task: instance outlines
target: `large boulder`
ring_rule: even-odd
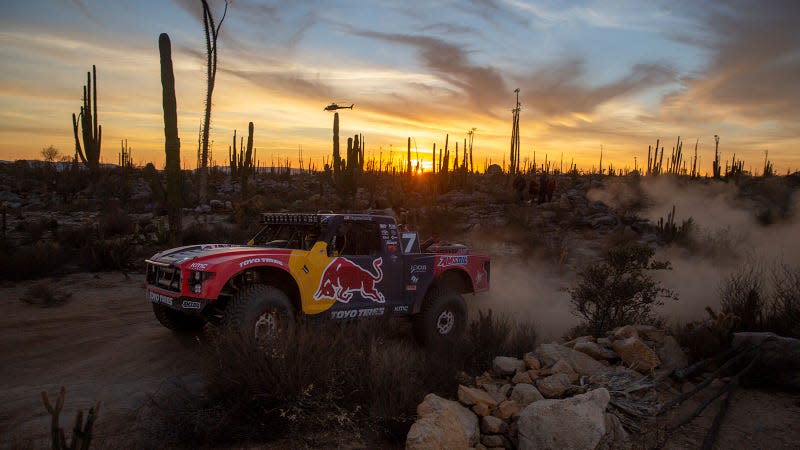
[[[547,398],[560,398],[572,386],[569,377],[564,374],[560,373],[558,374],[552,375],[542,379],[539,379],[536,386],[542,395]]]
[[[497,405],[497,401],[487,392],[482,389],[468,387],[460,384],[457,392],[458,400],[465,405],[470,406],[478,404],[485,404],[490,407],[493,407]]]
[[[641,373],[646,373],[651,371],[662,363],[654,350],[649,347],[637,336],[632,336],[627,338],[619,340],[615,340],[612,345],[615,352],[620,355],[623,362],[629,367],[636,370]]]
[[[511,376],[518,372],[526,371],[525,361],[511,357],[499,356],[494,358],[492,367],[494,373],[503,376]]]
[[[590,376],[600,372],[608,371],[608,367],[602,364],[591,357],[583,353],[556,343],[550,343],[548,344],[542,344],[536,348],[536,353],[542,363],[546,366],[551,366],[561,359],[568,363],[579,375]]]
[[[444,399],[433,394],[428,394],[417,409],[418,418],[409,430],[406,441],[406,450],[429,450],[447,448],[469,448],[477,444],[480,436],[477,416],[457,402]]]
[[[577,342],[574,346],[574,350],[581,352],[591,357],[596,360],[614,360],[619,356],[613,351],[605,347],[594,342]]]
[[[660,346],[656,349],[658,357],[662,361],[661,368],[669,370],[679,370],[687,367],[689,361],[687,356],[680,346],[675,338],[671,336],[665,336]]]
[[[779,336],[773,333],[760,333],[747,332],[743,333],[734,333],[733,347],[737,348],[749,346],[759,347],[760,357],[757,364],[748,374],[748,378],[757,381],[761,381],[768,384],[790,390],[800,390],[800,339],[784,337]]]
[[[543,395],[531,384],[522,383],[515,385],[511,393],[510,398],[519,404],[523,408],[532,403],[544,399]]]
[[[531,449],[594,449],[606,432],[605,410],[610,399],[609,392],[605,388],[601,388],[563,400],[543,400],[531,404],[522,411],[517,422],[518,426],[519,450]]]

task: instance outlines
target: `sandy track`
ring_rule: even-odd
[[[84,273],[37,281],[72,293],[72,297],[62,306],[47,308],[29,305],[20,301],[20,296],[32,282],[6,283],[0,285],[0,388],[0,446],[10,446],[10,440],[21,436],[39,439],[49,436],[49,417],[41,402],[40,393],[43,389],[54,395],[62,385],[66,387],[66,398],[61,421],[69,428],[78,409],[86,411],[97,400],[102,401],[101,413],[97,428],[98,435],[129,419],[146,398],[172,378],[197,373],[199,365],[198,338],[177,336],[160,325],[155,319],[144,293],[142,275],[133,273],[128,281],[119,273],[88,274]]]

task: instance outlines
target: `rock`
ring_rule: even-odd
[[[523,410],[517,422],[518,428],[519,449],[594,449],[606,432],[605,409],[610,399],[608,391],[603,387],[577,396],[562,400],[545,400],[533,403]]]
[[[574,350],[584,353],[596,360],[613,360],[619,357],[615,352],[594,342],[580,342],[575,344]]]
[[[635,327],[629,325],[619,327],[611,331],[611,337],[615,340],[621,340],[626,339],[632,337],[639,337],[638,333]]]
[[[547,398],[560,398],[566,390],[570,388],[571,384],[569,377],[562,373],[552,375],[537,381],[536,387],[543,396]]]
[[[518,403],[523,408],[536,401],[543,400],[544,398],[540,392],[531,384],[526,384],[522,383],[516,385],[511,392],[511,399]]]
[[[482,375],[475,377],[475,385],[479,387],[483,387],[485,385],[492,385],[496,384],[496,382],[488,372],[484,372]]]
[[[657,349],[657,355],[662,362],[661,367],[670,371],[682,369],[688,366],[688,358],[674,337],[670,336],[665,336],[662,343]]]
[[[578,374],[590,376],[598,372],[608,371],[608,368],[588,355],[555,343],[541,344],[537,349],[536,352],[541,362],[550,366],[554,364],[561,358],[570,365]]]
[[[233,210],[233,203],[229,200],[225,202],[225,209],[228,210]]]
[[[481,417],[480,426],[481,433],[488,434],[503,434],[508,430],[508,426],[506,422],[499,418],[492,416]]]
[[[529,376],[530,377],[532,382],[534,382],[538,379],[542,377],[539,372],[539,370],[531,369],[526,372]]]
[[[581,343],[592,342],[596,342],[596,339],[592,336],[588,335],[586,336],[581,336],[574,339],[563,344],[565,346],[570,348],[574,348],[576,344]]]
[[[533,352],[527,352],[523,357],[523,361],[525,362],[527,369],[537,370],[541,368],[541,364],[539,360]]]
[[[598,338],[596,342],[599,345],[608,347],[611,346],[612,342],[611,339],[603,337],[604,338]]]
[[[522,409],[518,403],[512,400],[504,400],[492,413],[492,415],[501,419],[507,419],[511,417]]]
[[[497,401],[487,392],[478,388],[471,388],[463,385],[459,385],[457,393],[458,399],[464,405],[470,406],[483,403],[490,407],[493,407],[497,405]]]
[[[214,199],[209,201],[209,205],[212,210],[221,210],[225,209],[225,203],[219,200]]]
[[[524,371],[526,370],[525,363],[521,360],[511,357],[498,356],[494,358],[492,367],[494,372],[499,375],[506,376],[514,375],[515,373]]]
[[[477,415],[482,417],[490,415],[491,410],[489,406],[486,404],[482,403],[474,405],[471,409]]]
[[[418,418],[409,430],[406,441],[406,449],[420,449],[463,448],[473,447],[478,441],[479,435],[478,419],[474,414],[457,402],[444,399],[433,394],[428,394],[417,409]]]
[[[476,450],[488,450],[487,447],[480,443],[479,443],[473,448]]]
[[[505,436],[501,435],[487,435],[489,434],[481,436],[481,443],[488,448],[501,448],[505,449],[507,448],[511,448],[511,444],[509,440]]]
[[[617,416],[606,412],[605,417],[606,434],[603,437],[597,448],[599,450],[614,450],[628,447],[628,435]]]
[[[566,374],[572,382],[576,381],[581,377],[573,370],[572,366],[567,363],[562,359],[557,361],[554,365],[548,368],[539,371],[540,375],[547,376],[555,374],[560,373]]]
[[[528,371],[524,372],[520,372],[515,375],[512,379],[512,383],[516,384],[523,383],[527,383],[529,384],[533,381]]]
[[[623,362],[629,367],[641,373],[646,373],[651,371],[661,363],[655,351],[649,347],[639,338],[634,335],[625,339],[615,340],[612,345],[615,352],[619,354]]]
[[[666,332],[657,328],[653,326],[647,325],[633,325],[633,327],[637,332],[639,336],[642,340],[648,341],[652,341],[658,343],[663,343],[666,336]]]
[[[749,345],[760,346],[761,355],[756,366],[748,374],[749,379],[761,380],[769,384],[789,390],[800,390],[800,339],[778,336],[773,333],[734,333],[733,347],[738,348]]]

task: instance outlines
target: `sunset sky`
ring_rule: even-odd
[[[486,157],[500,163],[509,148],[514,89],[521,89],[521,157],[573,160],[586,171],[597,165],[602,145],[605,165],[641,167],[647,159],[647,147],[660,138],[668,153],[680,134],[688,152],[699,138],[702,172],[711,171],[715,134],[719,135],[723,159],[744,158],[746,167],[760,174],[766,149],[780,174],[800,167],[800,1],[538,1],[528,0],[418,1],[272,1],[232,0],[220,33],[219,62],[211,130],[215,162],[225,165],[233,130],[246,130],[249,120],[255,123],[255,146],[262,164],[289,157],[295,167],[299,148],[319,165],[323,155],[330,155],[333,114],[322,109],[333,101],[357,105],[340,113],[342,143],[358,132],[366,136],[367,158],[405,150],[407,137],[413,138],[421,156],[429,156],[433,142],[440,148],[449,132],[451,145],[475,127],[475,166],[481,168]],[[103,161],[116,163],[121,139],[128,139],[135,163],[164,165],[164,145],[157,35],[166,31],[172,40],[183,165],[194,168],[205,93],[205,49],[200,0],[28,0],[0,2],[0,160],[39,159],[41,149],[52,144],[65,154],[74,154],[71,114],[79,111],[86,72],[97,66],[100,123],[103,127]],[[210,1],[217,20],[222,15],[222,0]]]

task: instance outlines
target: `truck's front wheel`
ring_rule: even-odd
[[[293,329],[294,317],[290,302],[286,294],[279,289],[272,286],[262,285],[252,285],[241,289],[226,307],[223,320],[223,325],[232,330],[242,331],[246,336],[251,336],[259,343],[265,343],[279,334],[289,332]]]
[[[152,303],[153,312],[160,323],[167,328],[179,332],[193,332],[200,331],[204,326],[206,322],[202,317],[190,315],[170,308],[164,305],[156,303]]]
[[[462,296],[457,292],[451,290],[439,288],[434,288],[428,294],[419,314],[414,318],[414,329],[416,337],[423,345],[436,346],[450,342],[462,336],[466,327],[467,315],[467,308]]]

